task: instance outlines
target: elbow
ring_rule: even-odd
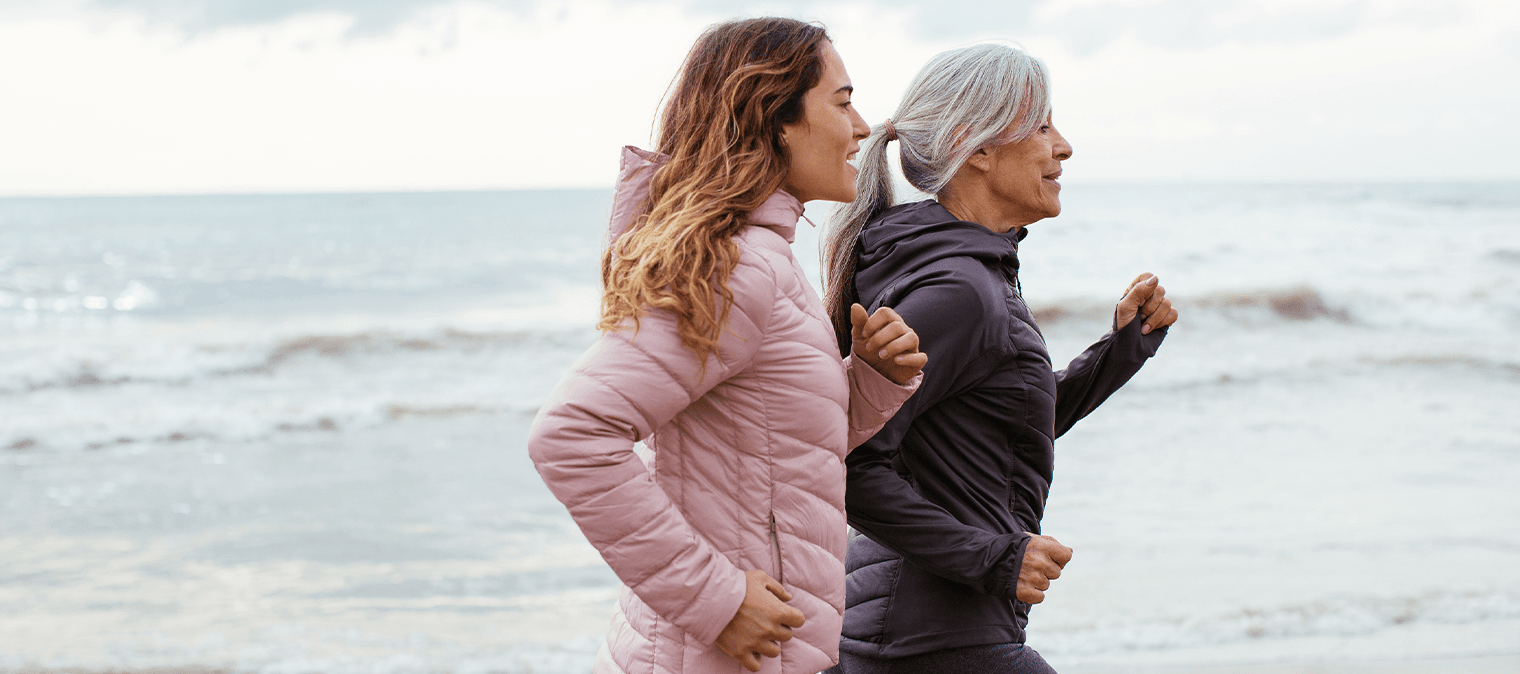
[[[616,427],[594,421],[577,406],[560,406],[541,410],[530,429],[527,441],[527,452],[536,469],[547,482],[588,470],[640,461],[631,448],[641,436],[633,427]]]
[[[527,450],[529,458],[536,467],[540,467],[553,460],[555,449],[554,445],[537,432],[537,425],[530,433],[527,442]]]
[[[543,466],[562,457],[565,448],[564,443],[556,441],[556,436],[563,435],[564,429],[562,423],[557,423],[552,408],[545,407],[540,409],[530,428],[527,440],[527,452],[530,459],[541,472]]]

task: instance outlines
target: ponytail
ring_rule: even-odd
[[[851,350],[852,338],[851,305],[860,301],[853,281],[859,254],[859,236],[865,224],[895,204],[894,188],[887,153],[891,121],[873,129],[865,141],[858,161],[857,198],[852,202],[836,209],[832,217],[823,242],[824,303],[834,326],[842,356],[848,356]]]

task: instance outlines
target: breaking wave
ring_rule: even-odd
[[[203,344],[180,347],[172,360],[153,356],[163,355],[121,352],[102,359],[95,349],[70,360],[33,363],[31,368],[17,368],[9,372],[0,372],[0,395],[16,395],[54,389],[86,389],[129,385],[188,386],[199,380],[260,374],[268,375],[303,362],[363,358],[383,358],[411,353],[442,352],[461,354],[501,351],[535,352],[585,348],[589,341],[589,330],[474,332],[447,329],[421,336],[378,331],[344,335],[305,335],[281,339],[271,344]]]
[[[137,451],[144,447],[198,441],[255,441],[288,434],[331,434],[401,422],[486,415],[528,416],[535,413],[542,397],[595,336],[592,330],[534,330],[483,332],[442,329],[413,335],[387,331],[287,336],[258,343],[182,344],[173,348],[127,346],[103,359],[98,348],[81,349],[70,357],[41,360],[0,371],[0,396],[14,412],[0,419],[0,450],[23,452],[68,449]]]
[[[1255,322],[1264,317],[1281,321],[1304,321],[1327,320],[1343,323],[1352,323],[1352,311],[1328,302],[1316,289],[1304,287],[1295,288],[1223,292],[1193,297],[1184,296],[1172,298],[1175,306],[1189,312],[1200,310],[1238,321]],[[1033,308],[1034,317],[1042,326],[1075,320],[1106,320],[1112,315],[1113,305],[1080,300],[1053,304],[1036,304]]]

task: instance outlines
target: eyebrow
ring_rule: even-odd
[[[852,94],[854,90],[853,85],[847,85],[838,89],[835,93],[839,93],[843,92]]]

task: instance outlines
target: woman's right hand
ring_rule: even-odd
[[[760,657],[778,657],[780,653],[780,642],[789,640],[792,636],[792,629],[803,626],[805,618],[801,611],[786,604],[792,597],[780,583],[761,570],[752,570],[746,573],[747,588],[745,597],[737,613],[716,639],[716,645],[724,652],[738,661],[749,671],[760,671]]]
[[[1165,297],[1165,288],[1159,284],[1159,278],[1147,272],[1139,275],[1132,283],[1116,308],[1115,319],[1115,330],[1122,329],[1138,316],[1145,322],[1141,329],[1141,334],[1147,334],[1161,328],[1167,327],[1175,323],[1178,317],[1178,311],[1173,307],[1170,299]]]
[[[852,337],[853,351],[881,374],[900,386],[905,385],[921,372],[929,357],[919,350],[919,343],[917,335],[894,310],[888,307],[881,307],[873,314],[868,314],[863,306],[857,303],[851,306]]]

